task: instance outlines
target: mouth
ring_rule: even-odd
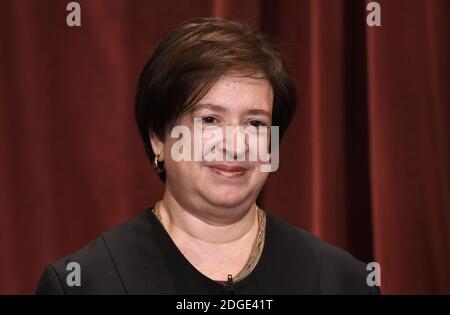
[[[238,178],[243,176],[249,170],[245,168],[240,166],[236,166],[223,164],[218,164],[216,165],[207,165],[208,168],[216,174],[227,177],[228,178]]]

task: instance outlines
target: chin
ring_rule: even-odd
[[[206,199],[211,203],[218,206],[230,207],[234,207],[240,205],[245,201],[248,194],[243,193],[242,189],[231,189],[229,188],[225,189],[221,189],[219,188],[214,191],[205,192]]]

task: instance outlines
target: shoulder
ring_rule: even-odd
[[[274,242],[290,251],[289,258],[294,261],[290,263],[300,264],[308,269],[308,271],[316,275],[314,280],[317,284],[318,291],[322,294],[378,294],[378,289],[374,287],[369,287],[366,280],[369,272],[366,269],[366,264],[353,257],[350,253],[340,248],[323,241],[309,232],[288,223],[274,215],[269,215]]]
[[[130,257],[131,252],[138,251],[136,244],[139,240],[144,238],[142,235],[148,232],[151,228],[147,220],[148,212],[147,211],[119,226],[103,233],[97,238],[79,250],[47,266],[40,279],[37,288],[36,294],[120,294],[126,293],[126,289],[119,271],[121,260],[117,256]]]

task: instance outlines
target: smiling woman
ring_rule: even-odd
[[[158,175],[165,184],[165,192],[162,200],[128,223],[104,233],[87,247],[52,264],[46,269],[38,285],[38,293],[95,294],[113,293],[154,294],[270,294],[377,293],[377,289],[367,286],[365,266],[346,252],[324,243],[308,233],[285,222],[263,210],[255,203],[269,173],[261,171],[262,158],[251,159],[251,137],[256,136],[258,145],[274,150],[274,141],[268,139],[271,133],[263,133],[261,127],[278,126],[280,138],[285,133],[295,110],[295,91],[291,78],[277,50],[260,34],[237,22],[214,18],[203,18],[184,23],[165,36],[157,46],[141,75],[136,96],[136,119],[147,154]],[[170,136],[177,125],[195,134],[195,119],[202,121],[200,159],[174,159],[173,149],[179,139]],[[74,262],[80,265],[81,282],[68,281],[67,264]],[[227,157],[226,160],[206,158],[211,149]],[[210,132],[230,128],[226,138],[217,137]],[[243,137],[239,135],[241,126],[254,131]],[[198,137],[189,139],[194,148]],[[232,145],[216,145],[226,143],[233,139]]]

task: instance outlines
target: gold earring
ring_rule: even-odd
[[[165,171],[164,166],[164,162],[162,161],[158,161],[159,155],[158,153],[155,157],[153,162],[153,166],[155,170],[158,175],[162,174]]]

